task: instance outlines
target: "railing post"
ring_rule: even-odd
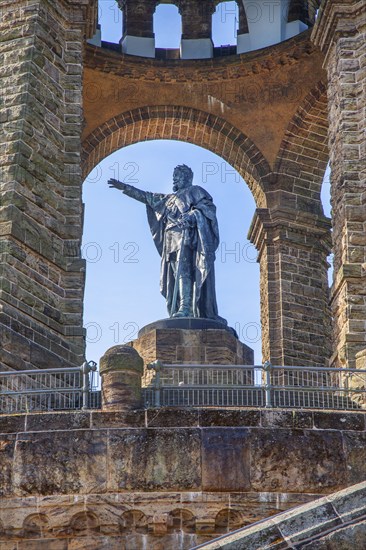
[[[154,405],[157,409],[161,407],[161,372],[163,365],[162,361],[157,360],[147,365],[147,369],[149,370],[153,370],[155,371],[154,384],[153,388],[154,390]]]
[[[271,361],[267,361],[263,364],[263,368],[265,372],[265,407],[268,408],[272,407],[271,391],[272,389],[272,366],[270,362]]]
[[[89,404],[90,386],[89,376],[90,372],[95,372],[97,369],[97,364],[93,361],[88,362],[86,361],[82,364],[81,370],[83,379],[82,394],[82,409],[84,410],[89,408]]]

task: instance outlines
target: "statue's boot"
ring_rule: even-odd
[[[193,317],[193,303],[192,305],[193,297],[193,293],[192,282],[190,278],[186,277],[180,277],[179,282],[179,294],[180,298],[179,307],[178,311],[172,317]]]

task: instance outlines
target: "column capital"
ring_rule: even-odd
[[[278,207],[271,209],[256,209],[248,234],[248,238],[256,247],[260,255],[263,248],[266,244],[277,241],[295,241],[305,247],[312,247],[317,246],[325,249],[329,255],[331,248],[331,220],[325,216]]]
[[[366,3],[362,0],[328,0],[327,2],[323,2],[319,10],[318,16],[312,32],[312,40],[323,52],[326,57],[332,45],[335,44],[340,37],[353,37],[357,32],[357,20],[360,26],[366,24],[365,13],[366,15]]]

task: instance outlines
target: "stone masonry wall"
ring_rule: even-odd
[[[333,241],[334,251],[334,279],[332,291],[332,305],[334,320],[334,339],[335,347],[331,363],[335,366],[355,367],[355,354],[366,347],[366,273],[365,269],[366,259],[366,150],[365,127],[366,97],[365,93],[366,75],[366,3],[360,0],[326,1],[314,31],[314,40],[326,54],[325,65],[328,71],[329,133],[330,155],[332,175]]]
[[[249,235],[258,250],[261,269],[261,304],[263,361],[270,360],[273,365],[314,366],[322,367],[327,365],[327,361],[330,354],[330,317],[328,305],[327,258],[330,249],[329,234],[329,223],[324,217],[298,212],[295,217],[289,209],[258,209],[254,218]]]
[[[0,416],[0,545],[7,550],[73,550],[77,548],[91,550],[141,550],[145,547],[154,550],[185,550],[215,537],[363,480],[366,474],[365,429],[365,413],[264,410],[197,410],[163,409],[125,413],[93,411]]]
[[[82,327],[84,264],[80,257],[80,247],[82,220],[80,150],[80,137],[82,126],[82,55],[86,10],[92,1],[86,0],[74,4],[64,0],[0,0],[0,35],[1,79],[0,122],[1,141],[0,152],[1,171],[0,244],[0,302],[1,366],[10,368],[49,367],[80,364],[84,356],[84,335]]]

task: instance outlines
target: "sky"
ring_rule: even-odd
[[[102,161],[86,178],[83,188],[83,201],[85,205],[85,215],[82,254],[86,261],[86,285],[84,307],[84,325],[87,331],[87,359],[97,361],[112,346],[126,343],[136,338],[139,330],[147,324],[168,317],[164,299],[159,290],[160,258],[151,238],[144,205],[108,187],[107,180],[113,177],[145,190],[167,193],[172,191],[172,174],[175,166],[184,163],[194,170],[194,184],[203,186],[212,196],[217,207],[221,242],[216,254],[216,290],[219,312],[237,332],[241,341],[255,350],[255,364],[261,364],[260,304],[259,289],[259,265],[256,260],[257,252],[246,238],[255,209],[255,203],[247,185],[235,170],[218,156],[198,146],[177,141],[157,140],[137,144],[123,148]],[[176,8],[169,5],[160,5],[155,16],[156,47],[178,47],[181,30]],[[122,17],[115,0],[99,0],[99,16],[102,29],[102,41],[118,42],[122,34]],[[235,43],[235,2],[227,2],[214,19],[214,45]],[[329,196],[329,170],[323,186],[324,208],[326,215],[330,215]]]

